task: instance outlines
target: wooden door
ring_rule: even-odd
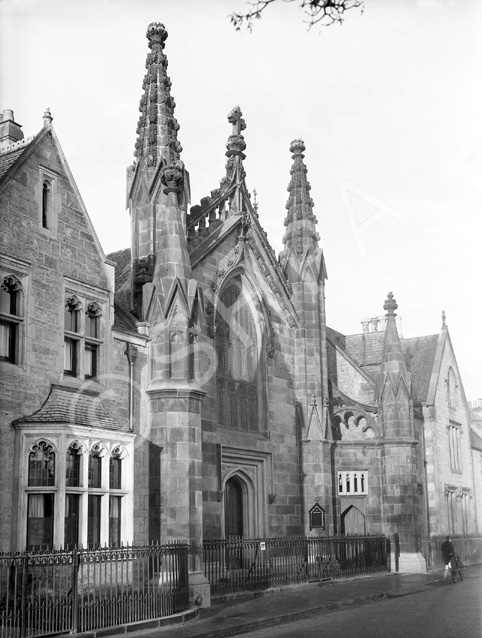
[[[243,558],[242,553],[242,547],[237,545],[235,539],[243,536],[244,525],[243,522],[243,490],[241,482],[235,476],[227,481],[225,489],[225,536],[227,540],[232,539],[232,543],[229,544],[226,559],[228,569],[238,569],[242,567]]]
[[[346,535],[357,534],[365,534],[365,517],[361,511],[354,506],[350,506],[347,510],[344,511],[341,517],[341,532]]]
[[[233,477],[227,481],[225,491],[225,534],[226,538],[234,536],[238,537],[243,535],[243,495],[242,486],[240,482],[237,478]]]

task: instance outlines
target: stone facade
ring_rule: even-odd
[[[482,398],[469,402],[471,425],[472,455],[473,459],[474,482],[475,492],[475,506],[477,519],[478,529],[482,527]]]
[[[156,22],[147,31],[149,47],[141,101],[134,163],[127,170],[128,202],[132,231],[132,247],[105,257],[77,191],[47,112],[39,135],[25,140],[10,111],[4,112],[0,140],[0,204],[2,212],[2,329],[9,338],[2,345],[2,439],[1,454],[2,506],[13,515],[0,521],[1,550],[22,549],[43,539],[46,545],[60,546],[73,540],[95,545],[96,540],[143,543],[185,538],[192,547],[191,575],[194,591],[208,599],[202,573],[202,543],[205,538],[366,533],[399,534],[402,570],[423,571],[422,539],[434,534],[481,533],[475,497],[481,481],[480,460],[470,429],[470,416],[445,319],[440,334],[404,340],[398,333],[394,295],[388,294],[383,318],[364,322],[362,334],[344,335],[326,326],[325,301],[326,264],[317,233],[302,139],[291,142],[292,165],[283,252],[276,258],[262,228],[257,205],[252,203],[244,173],[245,125],[239,106],[229,113],[226,172],[217,187],[197,205],[190,206],[189,175],[183,163],[164,48],[168,32]],[[321,515],[315,528],[309,514],[314,506]],[[62,521],[49,528],[53,508]],[[103,466],[98,485],[94,485],[95,468]],[[111,480],[122,466],[122,480]],[[18,299],[18,307],[4,305]]]

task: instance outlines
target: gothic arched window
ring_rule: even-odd
[[[456,407],[457,403],[457,379],[454,371],[451,367],[448,372],[447,385],[447,389],[448,401],[449,407]]]
[[[248,431],[258,431],[258,349],[255,323],[247,300],[242,291],[241,279],[237,279],[227,286],[221,295],[216,314],[215,346],[217,357],[217,381],[218,423],[223,426]]]

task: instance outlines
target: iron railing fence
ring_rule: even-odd
[[[285,585],[299,584],[331,578],[339,578],[390,571],[390,540],[383,535],[353,535],[354,536],[308,537],[289,537],[256,539],[234,538],[204,541],[204,563],[205,575],[210,583],[212,596],[220,596],[226,594]]]
[[[167,545],[132,546],[91,550],[58,551],[0,554],[0,638],[29,638],[51,634],[81,632],[168,616],[189,608],[188,557],[189,547],[175,541]]]
[[[451,537],[458,558],[461,565],[473,565],[482,563],[482,536],[471,535],[463,536],[455,535]],[[441,545],[445,540],[445,536],[434,536],[422,540],[422,551],[427,564],[427,571],[432,572],[439,571],[444,569],[444,563],[441,550]]]

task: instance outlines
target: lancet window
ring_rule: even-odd
[[[225,289],[220,298],[216,315],[216,328],[215,339],[217,359],[217,412],[218,422],[221,426],[247,431],[258,431],[258,348],[255,323],[249,304],[242,291],[241,280],[235,280]]]

